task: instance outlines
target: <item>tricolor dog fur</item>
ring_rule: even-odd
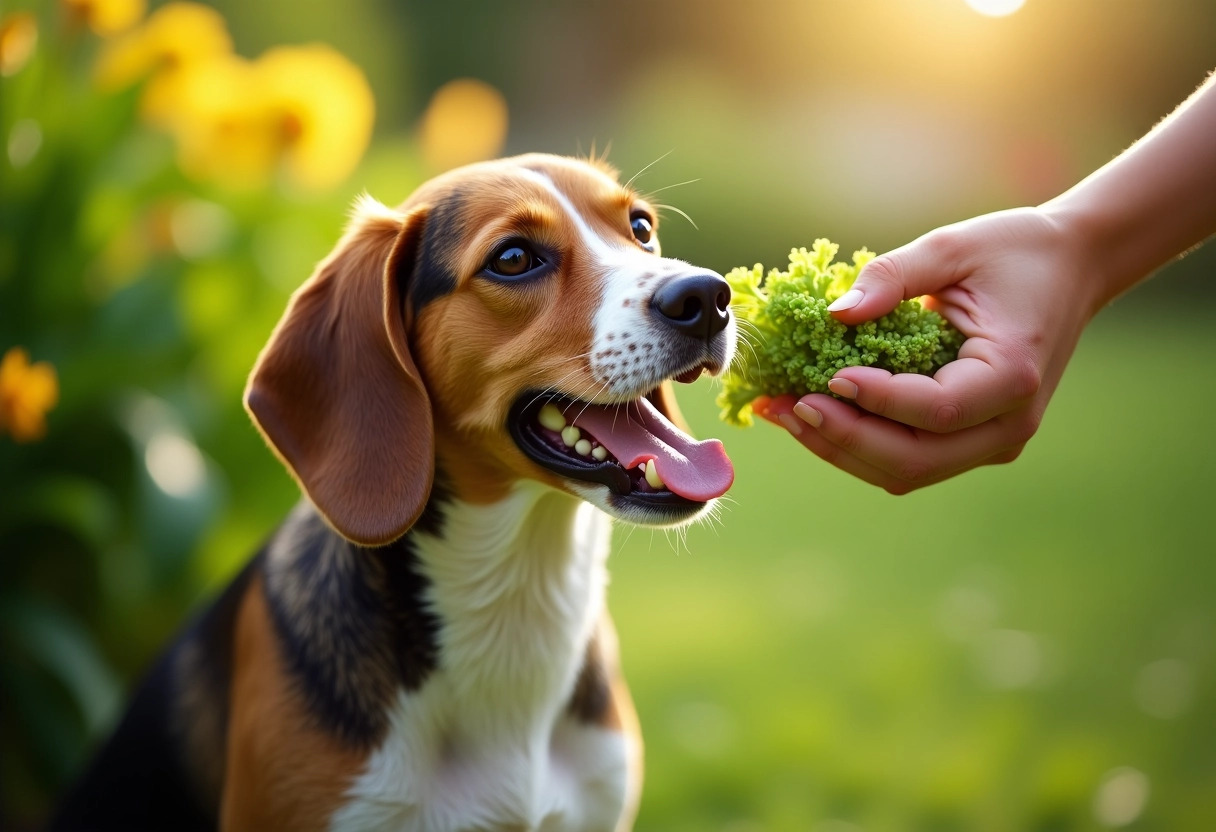
[[[116,732],[60,807],[55,829],[272,830],[547,830],[626,830],[632,823],[640,791],[641,743],[604,598],[611,518],[654,527],[684,524],[704,515],[731,484],[734,473],[719,441],[689,438],[671,397],[670,382],[721,371],[732,358],[736,334],[727,285],[718,274],[660,255],[655,209],[600,162],[528,155],[460,168],[426,183],[396,210],[363,198],[343,239],[295,294],[253,369],[246,392],[247,409],[269,444],[298,482],[305,498],[217,602],[196,620],[153,668]]]

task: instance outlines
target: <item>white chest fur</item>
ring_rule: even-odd
[[[490,506],[450,505],[445,515],[444,538],[418,537],[420,567],[431,583],[429,601],[442,622],[438,635],[439,666],[419,691],[400,693],[392,714],[390,732],[348,792],[349,802],[334,815],[330,829],[425,832],[444,830],[541,830],[548,832],[612,832],[626,800],[628,741],[623,734],[575,722],[565,711],[592,631],[603,610],[610,522],[597,508],[534,483],[522,483],[502,502]]]

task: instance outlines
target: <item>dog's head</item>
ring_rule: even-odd
[[[719,441],[696,442],[681,428],[669,382],[722,371],[732,357],[736,336],[728,286],[718,274],[660,255],[655,209],[600,164],[535,154],[460,168],[424,184],[396,211],[363,199],[344,238],[296,294],[251,373],[245,404],[265,436],[333,528],[363,545],[387,542],[403,534],[417,519],[429,496],[437,464],[454,494],[473,503],[497,500],[520,478],[540,480],[634,523],[665,525],[691,520],[728,489],[734,474]]]

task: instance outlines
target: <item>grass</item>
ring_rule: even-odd
[[[894,830],[1087,830],[1119,825],[1138,830],[1216,829],[1216,533],[1212,524],[1216,438],[1211,428],[1216,343],[1202,323],[1135,317],[1119,308],[1100,318],[1083,341],[1039,432],[1016,464],[986,468],[906,497],[894,498],[826,466],[769,424],[742,431],[717,423],[709,387],[682,391],[682,404],[698,435],[722,436],[738,472],[722,527],[693,529],[684,548],[659,532],[618,530],[610,598],[647,744],[647,778],[638,829],[844,832]]]

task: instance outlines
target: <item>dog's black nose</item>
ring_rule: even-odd
[[[730,286],[720,275],[710,273],[674,278],[661,287],[654,295],[651,305],[663,321],[681,333],[707,340],[725,329],[729,320]]]

